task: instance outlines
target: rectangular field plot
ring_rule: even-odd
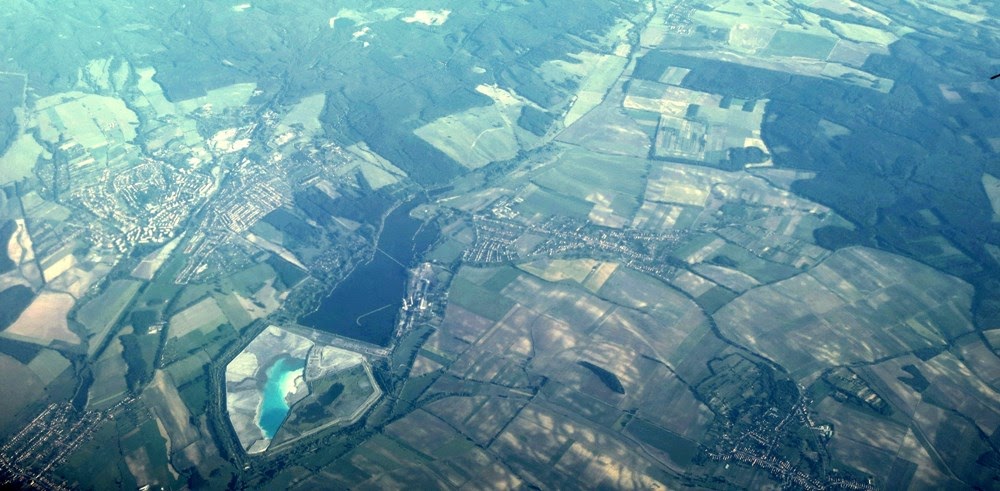
[[[722,99],[706,99],[704,104],[689,104],[682,113],[675,110],[661,115],[656,135],[654,154],[657,158],[700,163],[728,170],[743,168],[747,164],[765,163],[768,159],[768,150],[759,137],[765,102],[758,102],[752,106],[734,103],[725,108]],[[752,111],[743,110],[746,107],[754,107]]]
[[[507,311],[513,306],[514,302],[504,297],[498,297],[493,293],[463,278],[459,277],[454,280],[450,293],[449,301],[454,303],[474,313],[495,321],[500,320]]]
[[[44,345],[48,345],[54,342],[60,342],[75,345],[80,344],[81,340],[77,334],[70,330],[67,321],[67,316],[75,303],[73,297],[65,293],[55,293],[46,291],[41,293],[21,314],[13,324],[4,331],[2,335]]]
[[[56,351],[45,349],[40,352],[27,366],[39,377],[43,384],[48,385],[67,369],[71,366],[70,362],[64,357]]]
[[[644,198],[648,201],[698,207],[704,206],[709,197],[710,191],[713,185],[729,180],[723,172],[689,165],[677,164],[664,164],[660,166],[654,166],[650,174]]]
[[[208,297],[175,315],[169,321],[169,338],[173,339],[181,337],[195,331],[202,331],[206,333],[227,322],[227,318],[213,297]]]
[[[93,354],[103,339],[115,324],[128,305],[132,302],[141,285],[139,281],[125,280],[114,280],[106,290],[81,307],[76,314],[76,319],[88,328],[89,336],[90,353]]]
[[[610,435],[577,423],[562,415],[535,405],[528,405],[492,444],[489,449],[497,454],[521,475],[536,483],[559,481],[576,486],[614,485],[629,488],[649,489],[656,486],[656,482],[634,469],[646,469],[649,462],[622,441]]]
[[[630,196],[638,196],[642,190],[642,180],[640,176],[645,173],[648,165],[644,159],[606,156],[594,153],[574,152],[567,152],[555,165],[534,179],[536,184],[568,196],[586,200],[595,193],[609,191]]]
[[[794,376],[805,377],[823,367],[876,359],[945,344],[947,339],[972,329],[970,314],[972,287],[962,281],[900,256],[863,248],[840,249],[809,272],[747,292],[717,312],[716,317],[720,330],[728,336],[756,349],[785,366]]]
[[[683,228],[690,223],[680,220],[686,208],[679,205],[653,202],[646,200],[642,205],[633,218],[632,227],[649,230],[662,233],[675,228]]]
[[[94,364],[94,380],[88,395],[88,409],[104,409],[123,399],[128,388],[125,378],[126,368],[126,363],[123,357],[123,348],[120,340],[115,339],[104,351]]]
[[[587,294],[580,288],[557,283],[557,284],[548,283],[530,276],[521,276],[503,291],[504,295],[520,304],[529,306],[534,310],[543,312],[554,318],[568,323],[579,329],[585,329],[589,326],[593,326],[612,306],[609,302]]]
[[[684,438],[673,432],[657,426],[641,419],[636,418],[627,426],[627,431],[645,444],[667,453],[674,462],[683,466],[689,465],[698,451],[698,445],[694,442]]]
[[[534,183],[540,187],[557,194],[592,204],[587,213],[588,219],[596,224],[619,228],[629,222],[638,208],[643,184],[642,175],[647,171],[648,163],[642,159],[607,156],[594,153],[574,152],[567,152],[555,165],[533,179]]]
[[[594,205],[584,200],[563,195],[531,184],[526,188],[527,194],[523,196],[523,201],[517,204],[515,208],[518,212],[530,217],[540,220],[555,215],[559,215],[582,219],[587,219]]]
[[[795,31],[779,30],[773,37],[763,53],[778,56],[792,56],[812,58],[821,60],[826,58],[831,52],[837,41],[836,39]]]
[[[587,277],[600,263],[598,261],[589,259],[569,260],[554,259],[552,260],[542,260],[530,263],[519,265],[520,269],[546,280],[552,282],[567,280],[582,284]]]
[[[493,161],[510,159],[515,156],[519,148],[516,136],[503,110],[494,105],[468,109],[463,112],[443,117],[415,130],[416,135],[468,169],[476,169]]]
[[[558,141],[569,143],[601,154],[627,156],[645,158],[649,152],[658,114],[637,110],[623,109],[620,104],[620,94],[609,98],[602,104],[592,109],[573,124],[559,134]],[[613,94],[617,94],[619,87],[611,88]]]

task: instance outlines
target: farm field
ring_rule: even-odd
[[[7,4],[0,20],[0,477],[1,487],[53,489],[1000,489],[1000,129],[991,69],[999,36],[996,7],[983,0],[899,2],[884,0],[547,0],[543,2],[380,2],[192,3],[76,2],[71,10],[32,0]]]
[[[119,339],[114,339],[98,358],[94,368],[94,381],[89,393],[87,403],[89,408],[105,409],[115,404],[125,397],[128,387],[125,377],[126,363],[123,357],[123,346]]]
[[[721,309],[716,316],[721,331],[777,360],[799,379],[811,380],[822,368],[862,361],[869,362],[904,353],[945,346],[946,341],[973,329],[967,313],[971,304],[971,289],[961,281],[905,259],[891,257],[869,249],[854,248],[838,251],[811,271],[771,285],[753,290]],[[761,311],[781,312],[782,323],[775,323],[758,316]],[[808,292],[806,297],[792,296],[792,292]]]
[[[43,292],[25,309],[14,323],[2,333],[17,339],[24,339],[44,345],[48,345],[57,341],[72,345],[80,344],[81,340],[77,334],[70,330],[67,320],[69,312],[75,304],[73,297],[65,293]]]
[[[87,328],[89,351],[93,355],[138,292],[140,287],[140,282],[129,280],[116,280],[101,294],[83,305],[77,310],[76,319]]]
[[[36,163],[38,158],[44,156],[44,150],[32,136],[26,134],[17,137],[13,142],[0,157],[0,164],[2,164],[2,171],[0,171],[0,184],[9,184],[30,176],[33,168]]]
[[[494,161],[511,159],[517,152],[517,139],[507,111],[496,103],[480,108],[473,108],[463,113],[443,117],[427,125],[413,130],[415,134],[462,165],[470,169],[475,169]]]
[[[0,403],[0,424],[7,426],[14,422],[17,415],[32,404],[38,401],[43,396],[44,384],[31,370],[28,366],[7,355],[0,355],[0,373],[3,377],[5,386],[12,390],[9,397],[5,397]]]
[[[181,338],[195,331],[206,333],[226,323],[228,319],[214,298],[208,297],[176,314],[170,319],[168,335],[170,339]]]

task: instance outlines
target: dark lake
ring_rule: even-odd
[[[417,198],[401,205],[386,217],[374,257],[368,263],[359,265],[323,300],[316,311],[299,319],[302,325],[385,347],[391,340],[405,291],[407,279],[407,268],[412,267],[416,253],[423,253],[437,237],[437,230],[433,225],[421,228],[422,222],[409,216],[410,211],[424,202],[422,198]]]

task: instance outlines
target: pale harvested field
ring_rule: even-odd
[[[30,261],[34,259],[34,253],[31,239],[27,231],[24,219],[16,219],[16,230],[11,236],[7,246],[7,252],[8,256],[14,263],[19,265],[26,261]]]
[[[54,341],[61,341],[71,344],[80,344],[81,340],[78,335],[69,330],[67,316],[75,301],[71,295],[64,293],[42,292],[28,307],[11,327],[6,330],[4,334],[14,335],[20,338],[28,338],[37,343],[47,345]]]
[[[49,283],[49,289],[68,293],[78,299],[85,296],[87,289],[98,279],[108,272],[109,268],[104,264],[98,264],[90,271],[74,266]]]
[[[191,423],[191,414],[169,376],[163,370],[158,370],[153,377],[153,381],[143,393],[143,399],[160,424],[166,429],[169,445],[176,449],[181,449],[199,440],[201,436],[198,431]]]
[[[151,253],[144,257],[131,273],[133,277],[146,280],[151,280],[155,274],[167,259],[180,242],[180,238],[173,240],[158,250]]]
[[[207,298],[177,314],[170,319],[169,330],[169,337],[172,339],[181,337],[196,330],[206,330],[214,328],[226,322],[226,317],[213,298]]]
[[[565,280],[572,280],[578,283],[582,281],[591,268],[596,264],[596,261],[589,259],[572,260],[554,259],[544,259],[519,265],[519,268],[543,279],[547,281],[554,282]]]
[[[704,206],[710,195],[710,191],[715,184],[729,180],[723,172],[679,164],[666,164],[651,171],[645,196],[646,199],[656,202],[695,206]]]
[[[433,372],[442,368],[442,365],[422,355],[418,355],[415,360],[410,372],[410,377],[413,378]]]
[[[153,483],[153,478],[149,470],[152,465],[145,446],[138,448],[134,453],[125,456],[125,461],[129,471],[136,480],[137,485],[141,486],[145,486]]]
[[[46,281],[50,282],[71,268],[76,264],[76,258],[68,252],[66,254],[56,261],[52,262],[48,267],[45,267],[43,274]]]

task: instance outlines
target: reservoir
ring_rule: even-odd
[[[304,375],[305,360],[294,358],[283,357],[276,360],[266,372],[267,380],[264,387],[262,404],[259,416],[258,424],[267,439],[271,439],[278,430],[289,412],[289,406],[286,400],[286,395],[294,390],[294,382],[297,377]]]
[[[412,267],[417,253],[423,253],[437,238],[437,229],[433,225],[421,228],[422,222],[409,216],[409,212],[424,202],[424,198],[415,198],[399,206],[386,217],[373,258],[367,263],[358,265],[321,303],[317,310],[299,319],[299,323],[309,327],[385,347],[391,340],[406,288],[408,268]]]

